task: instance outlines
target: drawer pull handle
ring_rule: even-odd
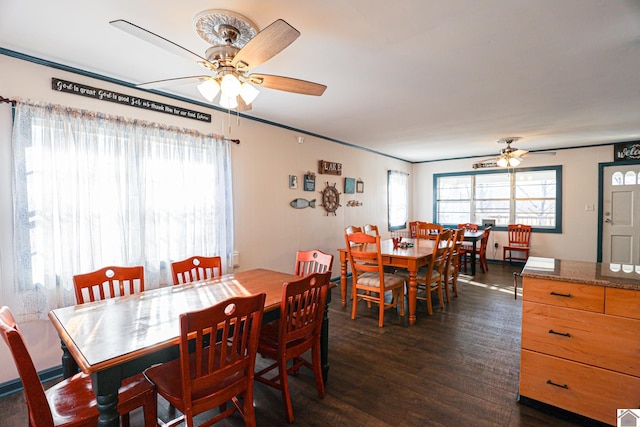
[[[559,335],[567,337],[571,337],[570,333],[565,333],[557,332],[551,329],[547,333]]]
[[[558,387],[566,389],[568,389],[568,385],[566,384],[563,385],[552,382],[554,381],[548,380],[547,379],[547,384],[549,384]]]
[[[557,293],[553,291],[549,293],[551,294],[549,295],[565,297],[568,298],[572,298],[572,295],[570,294]]]

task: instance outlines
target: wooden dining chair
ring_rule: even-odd
[[[451,285],[451,289],[456,297],[458,296],[457,283],[461,262],[461,258],[464,253],[463,245],[465,229],[459,228],[452,231],[453,235],[451,241],[451,249],[450,249],[445,270],[445,274],[443,284],[445,291],[446,302],[450,302],[450,296],[449,285]]]
[[[397,274],[385,272],[380,247],[380,236],[373,236],[363,233],[345,234],[347,254],[352,273],[352,319],[356,319],[357,305],[358,301],[365,301],[379,305],[379,327],[383,327],[384,319],[384,310],[400,306],[400,315],[404,317],[404,278]],[[385,294],[389,290],[392,294],[392,299],[390,303],[385,303]]]
[[[492,227],[488,226],[483,230],[483,234],[480,241],[480,246],[477,250],[476,257],[475,259],[471,259],[472,255],[472,251],[468,249],[465,249],[463,260],[463,265],[466,273],[467,269],[467,262],[477,262],[480,266],[483,273],[486,273],[488,270],[488,265],[486,256],[488,245],[488,240]]]
[[[437,224],[431,223],[419,222],[416,227],[416,238],[423,239],[428,239],[435,240],[438,234],[443,230],[443,226]]]
[[[419,269],[416,275],[417,287],[418,294],[416,299],[426,301],[428,315],[433,315],[432,298],[432,291],[437,293],[440,306],[444,308],[444,299],[443,292],[446,274],[446,270],[448,258],[452,243],[452,237],[453,233],[451,229],[444,229],[436,235],[433,252],[427,265]],[[402,269],[398,274],[403,276],[405,281],[409,281],[409,273]],[[424,296],[421,294],[424,290]]]
[[[314,273],[324,273],[328,271],[331,275],[333,260],[333,255],[325,253],[319,250],[311,250],[307,251],[297,251],[296,257],[295,272],[294,274],[302,277]]]
[[[413,221],[409,222],[409,237],[412,238],[416,238],[417,236],[417,230],[418,224],[423,223],[425,223],[421,221]]]
[[[351,234],[356,233],[363,232],[363,228],[358,226],[348,226],[346,227],[345,228],[345,233],[347,234]]]
[[[171,266],[173,281],[174,285],[193,282],[195,281],[211,279],[222,276],[222,262],[220,256],[207,257],[201,256],[194,256],[184,260],[172,262]]]
[[[469,231],[478,231],[478,224],[470,223],[460,223],[462,224],[458,224],[458,229],[461,229]]]
[[[117,266],[109,266],[89,273],[78,274],[73,277],[76,300],[78,304],[126,295],[133,294],[144,291],[144,266],[125,267]]]
[[[22,335],[9,308],[4,306],[0,308],[0,332],[12,355],[23,386],[28,412],[30,426],[98,426],[99,411],[89,375],[79,373],[52,386],[45,391],[39,377]],[[139,407],[143,407],[145,427],[155,427],[157,420],[157,402],[154,387],[141,373],[123,380],[119,391],[117,408],[122,416],[123,426],[129,426],[129,412]]]
[[[185,421],[188,427],[194,426],[194,416],[216,408],[220,410],[211,413],[212,417],[203,425],[211,425],[237,412],[242,416],[246,426],[256,426],[253,402],[254,392],[254,375],[255,363],[266,295],[261,293],[251,296],[230,298],[210,307],[180,315],[180,337],[179,348],[180,358],[166,363],[153,366],[145,370],[144,374],[156,387],[157,392],[184,415],[170,424]],[[226,409],[229,401],[233,404],[231,408]]]
[[[508,244],[503,247],[503,266],[504,268],[506,259],[509,259],[510,264],[513,260],[520,261],[527,261],[529,256],[530,248],[530,239],[532,231],[532,227],[530,225],[516,224],[509,224],[507,229],[508,235]],[[522,254],[520,255],[514,255],[514,251],[517,254]]]
[[[363,232],[367,234],[374,235],[374,236],[379,235],[378,225],[367,224],[364,227]]]
[[[323,375],[321,367],[321,351],[320,340],[323,316],[331,273],[328,271],[324,273],[313,273],[283,285],[279,319],[265,324],[262,329],[258,346],[258,353],[267,358],[276,361],[255,374],[255,380],[280,390],[285,407],[288,423],[294,423],[293,409],[288,375],[299,371],[300,367],[305,366],[311,369],[314,375],[318,396],[324,399],[325,393]],[[311,362],[303,358],[303,354],[310,350]],[[277,368],[277,375],[268,374]],[[292,361],[291,366],[287,367],[288,361]]]

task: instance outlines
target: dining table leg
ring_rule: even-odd
[[[346,254],[342,251],[340,252],[341,274],[340,281],[341,299],[342,307],[345,308],[347,304],[347,263]]]
[[[474,239],[472,243],[472,248],[471,267],[471,275],[475,277],[476,271],[476,262],[477,244],[477,240]]]
[[[62,368],[63,378],[65,379],[69,378],[74,375],[78,372],[78,366],[74,358],[73,358],[64,341],[61,340],[61,348],[63,353],[62,358]]]
[[[408,296],[409,314],[409,325],[414,325],[416,322],[417,291],[417,280],[416,282],[417,274],[417,267],[407,269],[409,272],[409,292]]]
[[[96,396],[97,407],[99,412],[98,423],[98,427],[119,427],[119,414],[117,409],[118,397],[118,392],[121,385],[121,377],[119,367],[114,368],[101,371],[91,374],[92,388]]]

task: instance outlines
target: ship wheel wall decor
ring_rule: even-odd
[[[330,214],[336,215],[335,211],[340,207],[340,194],[336,187],[336,182],[332,186],[327,181],[325,189],[320,192],[322,195],[322,205],[327,213],[327,217]]]

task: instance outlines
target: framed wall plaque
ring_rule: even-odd
[[[315,174],[309,172],[306,174],[304,174],[304,183],[303,190],[306,191],[315,191]]]
[[[345,178],[344,181],[344,193],[347,194],[353,194],[355,191],[355,179],[353,178]]]
[[[356,192],[359,193],[363,193],[364,191],[364,182],[359,178],[356,182]]]

